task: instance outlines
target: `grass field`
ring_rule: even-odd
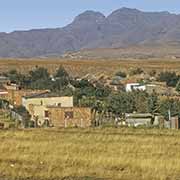
[[[61,59],[19,59],[21,60],[13,59],[0,59],[0,72],[6,72],[12,69],[16,69],[22,73],[26,73],[31,70],[37,66],[42,67],[44,67],[48,69],[50,73],[54,73],[59,66],[62,65],[66,68],[71,75],[76,76],[82,76],[87,74],[88,73],[97,75],[104,74],[110,76],[115,74],[118,70],[129,71],[130,69],[131,68],[135,68],[140,67],[144,69],[146,71],[156,70],[157,72],[166,70],[170,70],[179,72],[180,70],[180,59],[171,60],[167,59],[149,59],[135,60],[131,59],[113,60],[114,59],[103,60],[97,59],[99,60],[71,60],[65,59],[67,60]]]
[[[154,179],[161,180],[176,180],[180,179],[180,132],[176,131],[149,129],[120,129],[106,128],[104,129],[59,129],[15,130],[0,131],[0,179],[3,180],[62,180],[115,180],[121,179],[124,180],[139,180],[143,179],[150,180]]]

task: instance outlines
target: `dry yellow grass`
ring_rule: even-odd
[[[0,72],[4,72],[8,71],[12,69],[16,69],[23,73],[26,73],[36,67],[36,65],[39,66],[47,68],[51,72],[49,73],[54,73],[59,66],[62,65],[66,68],[71,75],[77,76],[81,76],[87,74],[87,73],[99,75],[100,74],[111,75],[121,69],[127,71],[131,68],[135,68],[140,67],[144,69],[145,71],[149,71],[153,70],[162,71],[166,70],[179,71],[180,69],[180,59],[173,60],[165,59],[147,59],[137,60],[129,59],[115,60],[111,59],[107,60],[73,60],[51,59],[19,59],[21,60],[13,59],[1,59],[0,62]]]
[[[108,128],[104,129],[47,129],[7,131],[0,131],[0,179],[6,180],[11,180],[15,179],[20,180],[58,180],[62,179],[83,180],[93,180],[98,179],[107,180],[116,180],[120,179],[127,180],[151,180],[155,179],[160,180],[168,180],[180,179],[180,132],[178,131],[159,130],[151,129],[147,130],[141,129],[119,129]]]

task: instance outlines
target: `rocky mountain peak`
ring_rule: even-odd
[[[101,22],[105,20],[105,17],[102,13],[93,11],[86,11],[76,17],[74,21],[74,23],[91,22]]]

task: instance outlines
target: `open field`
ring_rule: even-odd
[[[127,71],[131,68],[135,68],[140,67],[144,69],[146,71],[150,71],[154,69],[158,71],[170,70],[175,71],[180,71],[180,59],[171,60],[167,59],[153,59],[137,60],[129,59],[115,60],[111,59],[107,60],[78,60],[46,59],[22,59],[18,60],[12,59],[11,60],[5,59],[1,59],[0,62],[0,72],[5,72],[12,69],[16,69],[20,71],[21,72],[26,73],[30,70],[31,70],[37,66],[46,67],[52,73],[61,65],[63,65],[69,72],[71,74],[75,76],[79,76],[86,75],[87,73],[99,75],[99,74],[112,75],[120,69]]]
[[[180,179],[180,132],[176,131],[149,129],[119,129],[107,128],[105,129],[51,129],[22,130],[0,131],[0,179],[3,180],[59,180],[63,179],[72,180],[116,180],[120,179],[127,180],[139,180],[143,179],[150,180],[154,179],[161,180],[171,180]]]

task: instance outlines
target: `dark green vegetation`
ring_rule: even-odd
[[[177,84],[180,79],[180,76],[178,75],[174,72],[171,72],[167,71],[165,72],[161,72],[159,75],[159,79],[158,77],[159,81],[164,82],[168,83],[167,84],[167,86],[174,87],[176,87]]]
[[[114,75],[119,76],[123,78],[126,78],[127,76],[127,74],[126,73],[122,71],[119,71]]]
[[[49,89],[53,91],[55,91],[62,90],[64,86],[66,86],[69,82],[69,76],[62,66],[57,71],[54,78],[56,79],[53,81],[48,72],[47,69],[41,67],[37,67],[33,70],[29,71],[30,72],[26,75],[19,73],[15,70],[13,70],[9,71],[6,75],[10,78],[11,82],[14,82],[18,84],[22,87],[26,89]]]

